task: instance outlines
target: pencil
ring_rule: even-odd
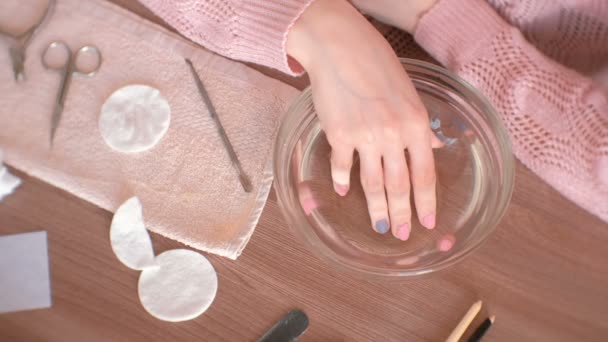
[[[483,301],[479,300],[472,305],[452,332],[447,339],[446,342],[458,342],[464,333],[475,317],[481,309]]]
[[[491,317],[486,319],[475,331],[471,336],[468,341],[471,342],[477,342],[481,341],[481,340],[487,331],[494,322],[495,320],[495,316],[491,316]]]

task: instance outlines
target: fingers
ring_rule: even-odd
[[[385,182],[392,232],[395,237],[404,241],[408,239],[411,231],[411,217],[410,194],[410,179],[407,165],[403,149],[396,148],[384,154],[383,161]]]
[[[436,215],[436,178],[434,161],[431,147],[428,143],[428,138],[426,139],[416,139],[408,148],[410,156],[410,160],[411,178],[415,202],[418,216],[421,224],[428,229],[432,229],[435,227]]]
[[[318,208],[318,204],[314,198],[312,191],[309,185],[306,181],[298,183],[298,198],[301,206],[306,216],[310,216],[314,210]]]
[[[372,224],[376,232],[384,234],[389,230],[390,224],[388,218],[388,214],[386,198],[384,187],[384,180],[381,159],[380,155],[374,152],[366,151],[359,151],[361,175],[361,183],[367,200],[368,208]]]
[[[337,145],[336,147],[332,147],[331,160],[331,171],[334,189],[340,196],[344,196],[347,194],[350,187],[350,176],[353,159],[354,149],[346,147],[342,145]]]
[[[438,148],[442,148],[445,144],[436,136],[434,132],[431,131],[431,147],[434,149]]]

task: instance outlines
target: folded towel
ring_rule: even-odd
[[[266,200],[272,183],[272,147],[280,115],[297,93],[295,89],[267,77],[243,65],[218,56],[128,12],[104,1],[59,0],[53,15],[28,48],[25,69],[27,80],[18,84],[14,81],[8,52],[0,54],[0,146],[5,152],[5,162],[112,212],[129,197],[138,196],[142,201],[146,226],[153,231],[198,249],[234,259],[238,257],[253,232]],[[104,101],[114,90],[129,84],[144,84],[157,88],[170,103],[172,113],[171,124],[164,138],[152,150],[134,154],[122,154],[114,151],[105,144],[98,128],[100,109]],[[50,119],[60,81],[59,73],[45,70],[40,61],[41,53],[52,40],[63,40],[75,51],[82,45],[94,45],[101,51],[103,62],[98,73],[92,77],[74,77],[68,92],[62,119],[56,134],[53,149],[49,147]],[[184,60],[185,56],[192,60],[207,89],[243,167],[252,180],[254,192],[244,192],[207,109],[200,97],[188,67]],[[43,9],[27,5],[18,0],[5,0],[0,3],[1,19],[18,21],[30,12],[41,13]],[[11,39],[1,38],[0,51],[7,51]],[[2,28],[20,25],[2,22]]]

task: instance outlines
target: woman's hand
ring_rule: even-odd
[[[429,128],[428,115],[417,94],[414,87],[390,46],[378,32],[346,0],[317,0],[308,8],[290,31],[287,41],[287,52],[309,72],[316,111],[332,148],[331,165],[335,191],[342,196],[348,193],[354,150],[358,151],[360,159],[361,182],[367,199],[369,212],[375,231],[385,234],[391,227],[393,235],[402,240],[408,240],[411,225],[410,180],[412,185],[417,212],[423,226],[432,229],[435,225],[436,198],[435,193],[435,170],[431,145],[441,145]],[[404,148],[409,151],[409,162],[405,157]]]

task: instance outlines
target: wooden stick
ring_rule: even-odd
[[[458,342],[466,330],[474,319],[481,309],[482,305],[482,301],[480,300],[473,304],[449,336],[445,342]]]

